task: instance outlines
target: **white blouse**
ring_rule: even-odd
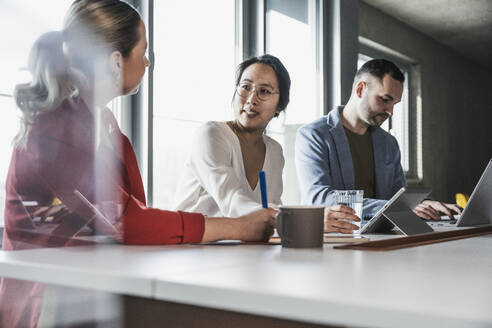
[[[208,122],[199,128],[194,138],[190,155],[185,165],[184,172],[179,183],[175,198],[175,209],[190,212],[197,212],[210,216],[220,216],[235,217],[247,214],[256,209],[261,208],[261,194],[259,183],[252,189],[246,177],[240,143],[238,138],[225,122]],[[264,134],[263,139],[266,146],[266,151],[263,169],[265,173],[269,206],[281,205],[282,183],[282,173],[284,165],[283,153],[280,144]]]

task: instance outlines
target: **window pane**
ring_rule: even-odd
[[[291,83],[290,103],[283,114],[269,124],[267,133],[282,145],[285,159],[285,166],[283,174],[283,181],[284,185],[282,198],[282,202],[286,204],[300,204],[300,198],[294,161],[294,149],[296,132],[300,125],[308,123],[320,117],[323,113],[321,100],[320,83],[319,59],[317,43],[317,32],[319,23],[316,14],[317,1],[313,0],[266,0],[266,52],[279,58],[290,73]]]
[[[218,0],[210,2],[195,0],[191,1],[154,1],[154,8],[154,34],[154,50],[155,56],[154,79],[153,156],[153,206],[164,208],[171,208],[175,189],[195,130],[201,123],[211,120],[224,120],[232,118],[231,102],[234,90],[235,56],[235,1],[227,0]],[[214,13],[212,19],[207,13]]]
[[[308,123],[318,118],[322,113],[318,100],[318,96],[316,42],[316,28],[315,1],[305,0],[268,0],[266,8],[266,52],[279,57],[289,72],[292,81],[290,102],[285,117],[285,124],[299,124]]]
[[[27,60],[30,48],[38,36],[47,31],[61,29],[64,15],[71,2],[64,0],[53,0],[48,2],[35,0],[3,0],[1,5],[0,16],[1,27],[3,31],[2,36],[3,49],[1,52],[0,70],[2,73],[0,76],[0,93],[7,94],[12,94],[15,83],[29,80],[29,75],[19,69],[27,66]],[[7,31],[15,31],[15,33],[11,33]]]

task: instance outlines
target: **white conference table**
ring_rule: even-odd
[[[379,252],[333,249],[333,244],[325,244],[323,249],[289,249],[276,245],[241,245],[217,246],[191,245],[169,246],[136,246],[106,245],[13,251],[0,251],[0,276],[76,288],[101,291],[147,299],[183,304],[320,325],[340,325],[370,327],[492,327],[492,235],[385,252]]]

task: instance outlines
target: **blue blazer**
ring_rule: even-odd
[[[349,190],[354,189],[354,169],[348,141],[340,117],[340,110],[344,107],[339,107],[329,112],[328,115],[302,127],[297,132],[295,152],[295,160],[297,173],[301,194],[302,203],[330,206],[335,204],[334,195],[334,190]],[[363,206],[363,218],[372,217],[401,187],[406,186],[406,180],[400,163],[401,157],[399,147],[395,138],[378,126],[370,126],[373,144],[375,167],[375,193],[376,199],[365,198]]]

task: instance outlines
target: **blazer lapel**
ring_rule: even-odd
[[[346,189],[354,189],[355,182],[354,171],[354,165],[352,161],[352,155],[350,152],[350,148],[340,116],[340,112],[344,106],[338,106],[329,112],[327,116],[326,122],[330,129],[330,133],[333,139],[333,146],[336,152],[338,163],[339,172],[341,173],[341,177],[338,177],[342,180],[343,188]]]
[[[372,138],[374,158],[375,174],[375,187],[376,197],[383,197],[382,188],[384,184],[385,156],[385,144],[382,138],[383,136],[379,127],[373,127],[371,132]]]
[[[109,136],[113,149],[113,161],[115,162],[115,166],[119,168],[125,184],[127,194],[131,194],[143,203],[146,204],[146,199],[142,180],[138,166],[136,156],[129,140],[120,130],[117,123],[112,114],[107,108],[105,111],[105,121],[109,126]]]
[[[339,168],[342,175],[343,184],[345,189],[354,189],[355,182],[354,173],[354,168],[351,155],[350,149],[347,138],[344,131],[342,126],[336,127],[331,131],[336,149],[338,160]]]
[[[343,110],[343,106],[339,106],[328,113],[327,118],[327,124],[331,127],[330,132],[333,138],[334,146],[336,150],[338,162],[339,170],[343,184],[344,189],[354,189],[355,184],[354,169],[350,148],[340,117],[340,111]]]

